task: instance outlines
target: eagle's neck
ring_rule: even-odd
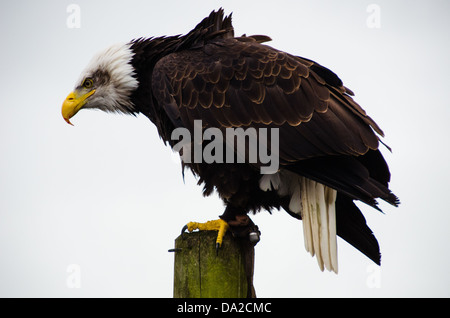
[[[217,12],[213,11],[210,16],[201,21],[194,29],[185,35],[181,36],[179,35],[175,36],[150,38],[141,38],[131,41],[129,45],[134,54],[131,63],[135,71],[139,86],[131,97],[132,102],[135,110],[134,113],[141,113],[148,117],[157,127],[162,138],[167,141],[167,132],[170,132],[173,127],[167,116],[156,103],[153,97],[152,86],[152,80],[153,70],[157,62],[166,55],[184,50],[197,49],[209,42],[218,39],[229,38],[234,36],[234,31],[231,22],[231,15],[224,18],[223,9],[219,9]]]
[[[133,52],[133,56],[131,63],[134,69],[139,85],[132,95],[131,100],[135,109],[135,113],[141,113],[150,119],[156,126],[160,135],[165,141],[167,138],[167,131],[171,130],[170,121],[155,100],[153,96],[152,85],[152,81],[153,71],[156,64],[161,58],[174,52],[176,52],[177,46],[180,42],[180,36],[174,36],[170,37],[165,37],[141,39],[134,40],[130,42],[130,48]]]

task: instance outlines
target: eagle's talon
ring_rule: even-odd
[[[216,243],[216,256],[218,256],[219,250],[221,248],[221,244],[220,243]]]
[[[184,234],[187,229],[188,229],[188,225],[184,225],[181,232],[181,238],[184,239]]]
[[[228,223],[222,219],[218,219],[218,220],[209,221],[205,223],[190,222],[185,225],[182,229],[181,234],[182,239],[184,239],[183,235],[186,231],[191,232],[195,230],[205,231],[206,230],[213,230],[218,231],[218,233],[216,241],[216,249],[217,253],[222,244],[223,238],[225,234],[229,227]]]

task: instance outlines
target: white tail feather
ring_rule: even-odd
[[[302,178],[302,189],[301,193],[302,199],[302,217],[306,250],[316,257],[320,268],[323,272],[325,268],[330,271],[338,272],[337,257],[336,227],[335,206],[336,191],[312,180]]]
[[[338,273],[337,250],[337,243],[336,220],[336,215],[335,204],[337,193],[337,191],[328,187],[325,187],[325,198],[327,205],[327,210],[328,219],[329,227],[328,225],[329,233],[329,242],[330,250],[331,268],[334,272]]]
[[[276,174],[263,176],[260,181],[260,188],[265,191],[274,190],[281,196],[290,195],[289,210],[294,213],[300,214],[303,222],[304,243],[306,249],[312,256],[316,256],[319,266],[322,271],[325,269],[338,273],[337,251],[335,203],[337,192],[333,189],[314,181],[285,170],[281,170]]]

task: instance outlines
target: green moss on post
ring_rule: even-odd
[[[253,267],[249,272],[249,262],[253,266],[253,258],[254,254],[252,245],[250,251],[241,241],[236,239],[229,233],[225,235],[222,246],[216,254],[215,242],[217,235],[217,231],[199,231],[201,232],[185,233],[184,238],[178,237],[175,241],[174,298],[243,298],[248,296],[250,290],[251,295],[253,286],[247,286],[252,284]]]

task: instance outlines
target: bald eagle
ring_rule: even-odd
[[[389,190],[390,171],[379,149],[383,132],[380,128],[352,98],[353,94],[332,71],[309,59],[289,54],[266,45],[270,38],[262,35],[235,37],[230,15],[225,17],[222,9],[214,11],[186,35],[134,39],[128,43],[113,45],[95,56],[80,77],[73,92],[69,94],[62,106],[62,114],[67,123],[81,109],[98,109],[108,112],[147,116],[155,125],[163,142],[173,147],[180,141],[172,136],[177,129],[184,129],[194,135],[197,128],[202,132],[212,128],[214,133],[225,133],[231,128],[254,129],[260,139],[263,129],[268,129],[279,138],[267,141],[265,150],[270,150],[275,143],[278,166],[271,173],[261,173],[262,158],[249,163],[250,143],[245,144],[243,161],[197,160],[186,155],[187,150],[200,146],[203,150],[215,140],[215,155],[222,153],[215,138],[189,141],[181,150],[183,170],[188,167],[198,178],[199,184],[204,186],[204,195],[209,195],[216,191],[225,204],[225,210],[218,221],[203,224],[191,222],[186,226],[189,230],[218,229],[219,235],[217,243],[221,244],[220,236],[228,229],[237,235],[248,235],[255,226],[248,217],[248,213],[282,208],[295,218],[302,220],[305,246],[308,252],[316,256],[321,270],[338,271],[336,235],[341,237],[376,263],[380,264],[379,244],[354,201],[359,200],[378,210],[376,198],[397,206],[400,200]],[[224,149],[230,149],[226,138],[221,140]],[[238,148],[234,145],[230,147],[236,154]]]

